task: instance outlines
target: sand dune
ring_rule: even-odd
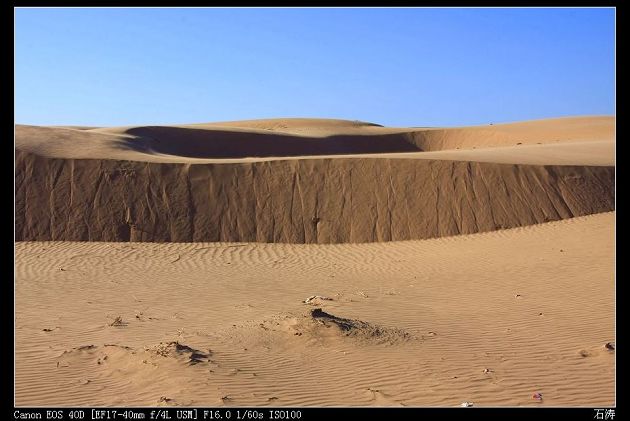
[[[481,148],[483,149],[450,150],[416,153],[409,153],[403,154],[399,153],[385,154],[378,155],[378,157],[437,160],[445,160],[515,164],[538,165],[560,165],[615,166],[615,144],[614,140],[607,141],[597,140],[595,141],[584,141],[515,146]]]
[[[199,163],[190,159],[226,159],[336,155],[357,155],[402,152],[418,152],[574,142],[614,142],[614,117],[574,117],[498,125],[442,129],[434,128],[388,128],[368,123],[339,120],[307,119],[284,119],[172,126],[154,126],[103,128],[16,126],[16,148],[21,151],[33,153],[41,156],[58,158],[135,160],[151,162]]]
[[[599,117],[575,117],[529,121],[516,123],[446,129],[440,129],[424,130],[415,132],[414,143],[424,151],[430,151],[452,149],[465,149],[520,145],[525,145],[602,140],[613,140],[615,135],[615,118],[607,116]]]
[[[51,159],[17,151],[16,167],[16,239],[32,241],[62,240],[77,241],[246,241],[300,243],[338,243],[421,239],[496,230],[614,210],[614,167],[530,166],[484,163],[396,159],[347,159],[275,161],[240,164],[160,164],[130,161]]]
[[[105,128],[16,126],[15,181],[15,405],[91,406],[458,406],[466,400],[477,406],[531,405],[606,407],[615,406],[615,351],[604,346],[615,341],[614,270],[615,148],[614,117],[580,117],[461,128],[389,128],[365,122],[322,119],[279,119],[182,125]],[[543,393],[543,401],[531,398],[535,392]]]
[[[263,120],[169,127],[77,128],[18,126],[16,132],[16,239],[32,241],[62,240],[77,241],[240,241],[310,243],[366,242],[431,238],[509,228],[614,210],[614,117],[580,117],[457,129],[411,129],[387,128],[368,123],[337,120],[297,119]],[[458,149],[461,145],[475,149]]]
[[[186,243],[178,244],[26,242],[16,243],[16,405],[175,406],[179,405],[272,406],[332,405],[391,406],[458,406],[466,400],[477,406],[523,405],[609,407],[615,405],[615,352],[603,347],[614,339],[614,212],[508,230],[420,241],[361,244],[314,245],[237,243]],[[312,294],[333,299],[303,303]],[[544,394],[542,403],[531,398],[534,391]]]

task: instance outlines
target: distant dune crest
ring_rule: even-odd
[[[575,117],[506,124],[455,128],[390,128],[358,121],[322,119],[278,119],[168,126],[151,126],[104,128],[16,126],[16,146],[18,150],[56,158],[136,160],[150,162],[196,163],[203,159],[291,157],[333,155],[355,155],[406,152],[419,152],[551,144],[586,141],[595,142],[612,142],[614,138],[614,117]]]

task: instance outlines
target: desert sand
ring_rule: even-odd
[[[614,119],[610,117],[582,117],[459,129],[391,129],[363,123],[328,120],[287,119],[213,125],[93,129],[16,127],[16,239],[20,241],[106,241],[201,242],[230,241],[301,243],[335,243],[410,240],[491,231],[614,210]],[[221,158],[241,157],[221,163]],[[303,128],[309,120],[313,129]],[[455,149],[466,144],[467,150]]]
[[[282,119],[187,125],[113,128],[16,126],[15,363],[15,405],[178,406],[457,406],[466,401],[478,406],[615,406],[615,351],[604,346],[615,341],[615,148],[614,117],[578,117],[461,128],[388,128],[368,123],[338,120]]]

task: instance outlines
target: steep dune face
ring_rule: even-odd
[[[390,128],[357,121],[321,119],[275,119],[188,125],[103,128],[16,126],[16,240],[200,242],[205,241],[240,241],[306,243],[367,242],[431,238],[508,228],[614,210],[614,117],[577,117],[460,128]]]
[[[16,240],[197,242],[236,241],[311,243],[367,242],[432,238],[515,227],[614,210],[614,167],[536,166],[465,162],[399,159],[321,159],[222,164],[164,164],[133,161],[66,159],[48,158],[18,150],[16,156]]]

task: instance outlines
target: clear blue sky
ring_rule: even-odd
[[[321,117],[369,121],[389,126],[449,126],[482,124],[571,115],[615,114],[615,9],[180,9],[85,9],[15,9],[15,121],[20,124],[101,126],[190,123],[276,117]]]

